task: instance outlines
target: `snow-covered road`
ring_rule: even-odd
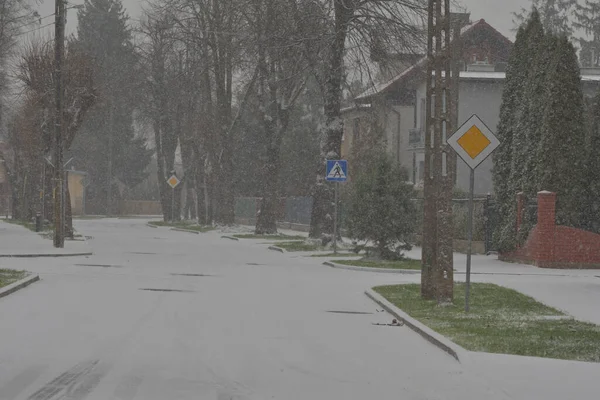
[[[374,327],[373,322],[387,322],[391,319],[362,294],[366,288],[381,284],[418,281],[419,277],[337,270],[322,266],[322,259],[280,254],[255,241],[229,241],[214,232],[198,235],[146,227],[144,220],[103,219],[77,222],[78,231],[90,237],[95,256],[57,259],[4,259],[1,267],[25,269],[41,274],[42,281],[0,300],[0,400],[89,400],[262,399],[301,400],[402,399],[555,399],[596,397],[600,365],[471,353],[462,365],[405,327]]]

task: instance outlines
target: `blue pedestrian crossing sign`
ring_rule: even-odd
[[[344,182],[348,180],[347,160],[327,160],[326,177],[326,181]]]

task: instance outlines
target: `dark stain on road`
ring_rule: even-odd
[[[74,264],[75,266],[90,267],[112,268],[121,268],[123,267],[119,265],[101,264]]]
[[[140,288],[139,290],[145,291],[158,292],[171,292],[188,293],[192,293],[195,291],[191,290],[174,289],[158,288]]]
[[[129,252],[127,254],[145,255],[156,255],[159,253],[149,252]]]
[[[361,315],[370,315],[375,313],[369,312],[357,311],[353,311],[333,310],[327,310],[326,312],[330,313],[339,314]]]
[[[75,400],[82,400],[88,395],[99,382],[103,375],[97,370],[98,360],[78,364],[67,371],[61,374],[29,397],[28,400],[50,400],[62,398],[67,398]]]
[[[214,277],[215,275],[208,274],[192,273],[171,273],[171,275],[176,276],[195,277]]]
[[[246,265],[253,266],[263,266],[266,264],[252,263],[246,263]]]

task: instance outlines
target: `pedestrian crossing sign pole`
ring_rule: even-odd
[[[338,225],[337,221],[338,215],[338,190],[339,182],[346,182],[348,178],[348,165],[347,160],[327,160],[326,176],[326,180],[334,183],[334,222],[333,245],[334,254],[337,254],[337,235]]]

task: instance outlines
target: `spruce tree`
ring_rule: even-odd
[[[594,67],[600,65],[600,1],[585,0],[583,3],[577,5],[574,15],[575,20],[573,24],[575,28],[582,30],[587,36],[587,38],[579,38],[578,41],[581,47],[580,54],[580,62],[583,67]]]
[[[98,99],[83,125],[82,130],[72,147],[72,153],[79,168],[86,170],[90,176],[89,198],[96,204],[101,205],[110,213],[108,197],[111,192],[111,203],[117,198],[118,186],[132,187],[141,182],[146,176],[145,170],[151,159],[152,152],[147,149],[145,140],[135,136],[133,121],[138,85],[136,79],[137,64],[128,20],[120,0],[86,0],[83,8],[78,11],[78,22],[77,39],[72,44],[94,61],[94,78]]]
[[[577,6],[577,0],[530,0],[533,9],[539,11],[540,20],[545,31],[550,34],[572,36],[573,32],[573,26],[571,18]],[[521,25],[527,21],[530,11],[522,7],[521,12],[513,13],[516,23]]]
[[[542,130],[536,157],[537,181],[537,190],[549,190],[557,193],[557,224],[577,227],[581,226],[581,215],[585,181],[584,181],[585,131],[584,104],[579,66],[575,48],[564,35],[558,41],[550,63],[546,83],[546,98],[544,110],[541,116]]]

